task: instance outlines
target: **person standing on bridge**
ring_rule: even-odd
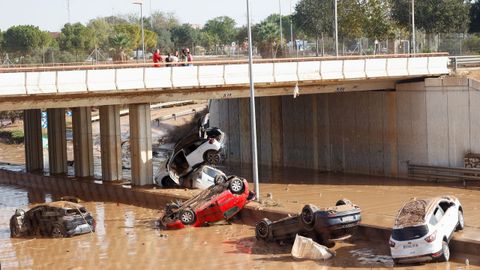
[[[188,48],[186,49],[187,57],[187,62],[188,64],[186,65],[190,66],[193,66],[193,56]]]
[[[159,49],[156,49],[153,55],[153,60],[155,68],[156,67],[160,67],[160,64],[163,60],[160,54],[160,53]]]

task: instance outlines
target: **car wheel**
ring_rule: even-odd
[[[239,194],[243,193],[244,189],[244,184],[242,179],[238,178],[232,178],[234,179],[230,180],[229,186],[229,190],[234,194]]]
[[[443,240],[442,243],[442,254],[439,259],[440,261],[445,262],[449,261],[450,256],[450,252],[449,247],[447,241]]]
[[[459,210],[458,213],[458,221],[456,229],[456,231],[463,230],[465,225],[464,220],[464,218],[463,211]]]
[[[400,264],[400,260],[395,258],[392,258],[393,260],[394,265],[396,265]]]
[[[66,236],[65,228],[60,224],[58,223],[54,223],[51,230],[51,237],[54,238],[62,238]]]
[[[341,199],[336,202],[336,206],[347,205],[349,205],[353,203],[349,200],[344,198],[342,199]]]
[[[220,175],[216,175],[214,179],[214,183],[215,185],[219,185],[223,184],[227,181],[227,177],[225,175],[219,174]]]
[[[13,216],[12,219],[10,221],[10,233],[12,238],[20,237],[21,235],[21,234],[18,228],[16,223],[13,219]]]
[[[179,217],[180,217],[180,221],[185,225],[191,225],[195,223],[196,217],[194,211],[190,209],[185,209],[181,211]]]
[[[162,187],[167,188],[173,188],[177,186],[177,185],[170,177],[170,176],[166,175],[168,176],[163,177],[161,181],[161,183]]]
[[[263,239],[261,240],[265,240],[267,239],[269,234],[270,234],[270,226],[272,223],[269,219],[265,218],[258,223],[257,224],[255,229],[256,239],[258,240]]]
[[[208,164],[212,165],[216,165],[220,163],[221,158],[219,152],[214,150],[210,150],[206,152],[205,151],[204,157],[204,161]]]
[[[318,209],[315,205],[311,204],[309,204],[304,206],[301,212],[301,221],[305,228],[309,229],[313,229],[313,228],[315,224],[315,212],[319,210]]]

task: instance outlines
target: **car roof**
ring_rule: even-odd
[[[432,214],[438,204],[443,200],[447,200],[452,201],[457,199],[453,196],[438,196],[440,197],[425,198],[421,199],[413,198],[406,202],[402,208],[400,209],[395,221],[394,229],[397,228],[412,227],[410,226],[422,225],[426,223],[426,217]]]
[[[83,208],[83,205],[82,205],[68,201],[53,201],[55,202],[51,202],[44,205],[57,208],[67,209],[65,210],[72,209],[76,209]]]

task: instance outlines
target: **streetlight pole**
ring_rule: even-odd
[[[292,53],[294,48],[293,33],[293,21],[292,4],[292,0],[290,0],[290,30],[291,46],[291,51]]]
[[[279,0],[279,6],[280,22],[280,47],[283,48],[283,28],[282,19],[282,15],[281,0]]]
[[[248,40],[249,68],[250,92],[250,107],[251,129],[252,153],[252,171],[255,190],[257,201],[260,199],[260,194],[258,174],[257,146],[256,121],[255,114],[255,93],[253,77],[253,68],[252,70],[253,62],[253,55],[251,26],[250,17],[250,0],[246,0],[247,8],[247,18]]]
[[[416,52],[416,45],[415,28],[415,13],[414,9],[415,7],[415,2],[416,1],[412,0],[412,4],[411,2],[412,8],[412,51],[414,55]]]
[[[335,51],[337,58],[338,56],[338,17],[337,4],[337,0],[334,0],[334,12],[335,30]]]
[[[140,6],[140,10],[141,28],[142,48],[143,60],[144,63],[146,63],[145,47],[144,30],[143,12],[143,0],[138,0],[132,3]],[[137,56],[138,58],[138,55]]]

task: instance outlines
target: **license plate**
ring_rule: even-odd
[[[404,250],[405,249],[408,249],[418,247],[418,244],[406,244],[408,245],[403,245]]]
[[[350,222],[355,220],[356,219],[352,216],[345,216],[347,217],[343,217],[342,220],[342,221],[346,222]]]

